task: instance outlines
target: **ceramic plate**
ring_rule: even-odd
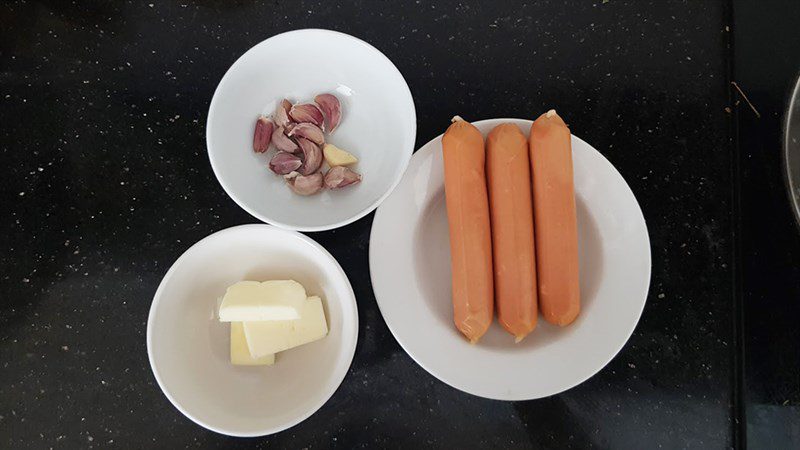
[[[577,137],[572,138],[578,226],[582,311],[576,322],[564,329],[550,325],[540,317],[537,328],[519,344],[495,321],[478,344],[470,345],[454,327],[452,316],[449,240],[444,188],[441,140],[441,135],[425,145],[415,154],[401,183],[377,211],[373,225],[370,244],[370,265],[372,281],[380,310],[393,335],[413,359],[438,379],[460,390],[482,397],[504,400],[523,400],[544,397],[564,391],[586,380],[606,365],[623,346],[635,328],[645,304],[650,280],[651,258],[647,228],[640,208],[631,190],[618,172],[599,152]],[[507,122],[516,123],[527,137],[532,121],[518,119],[493,119],[473,123],[486,135],[497,124]]]

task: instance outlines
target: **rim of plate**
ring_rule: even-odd
[[[318,28],[306,28],[279,33],[260,42],[249,49],[244,53],[229,67],[216,87],[209,106],[206,123],[206,141],[207,153],[216,179],[228,196],[241,208],[254,217],[263,222],[288,230],[311,232],[325,231],[339,228],[359,220],[373,211],[393,192],[402,179],[408,167],[414,150],[413,146],[405,152],[400,169],[396,174],[388,190],[380,196],[372,203],[350,218],[338,222],[316,226],[305,226],[280,222],[268,218],[249,207],[239,198],[222,178],[208,145],[211,141],[212,127],[209,126],[215,113],[215,108],[220,90],[228,81],[231,73],[240,65],[246,56],[260,46],[268,45],[273,40],[295,34],[318,34],[332,36],[350,41],[365,48],[389,64],[397,74],[404,88],[402,93],[412,105],[411,132],[415,137],[417,132],[416,115],[416,107],[408,84],[401,72],[389,58],[374,46],[363,40],[342,32]]]
[[[444,377],[436,370],[409,351],[408,344],[399,337],[396,329],[386,318],[384,309],[378,297],[373,271],[376,248],[371,244],[376,225],[380,222],[377,218],[382,215],[379,207],[372,225],[370,235],[369,258],[370,277],[379,310],[386,324],[396,341],[411,358],[426,371],[440,381],[453,388],[471,395],[494,400],[509,401],[523,401],[549,397],[569,390],[581,384],[597,374],[615,358],[629,340],[640,320],[649,294],[652,272],[652,252],[650,246],[649,231],[640,205],[629,185],[616,168],[606,159],[604,155],[587,142],[572,134],[571,138],[584,144],[595,153],[613,176],[619,179],[634,200],[635,209],[643,224],[646,254],[647,252],[646,282],[641,303],[636,314],[636,320],[631,322],[625,334],[625,339],[618,343],[598,367],[592,368],[588,375],[566,385],[562,388],[542,395],[517,397],[468,392],[451,380]],[[506,122],[532,124],[534,120],[515,118],[495,118],[472,121],[472,125],[491,124],[498,124]],[[428,141],[415,152],[413,157],[423,157],[420,150],[441,140],[444,132]]]
[[[274,434],[292,427],[302,422],[318,411],[333,395],[337,391],[347,374],[352,363],[357,345],[359,330],[359,319],[354,291],[348,277],[336,259],[322,246],[311,238],[293,230],[287,230],[267,224],[244,224],[223,229],[206,236],[189,247],[180,255],[170,267],[159,284],[152,301],[148,316],[146,339],[148,359],[152,372],[160,389],[174,407],[180,411],[183,415],[202,427],[220,434],[237,437],[258,437]],[[345,282],[348,294],[346,303],[342,301],[343,311],[353,319],[355,331],[349,350],[345,347],[345,357],[338,362],[331,383],[327,386],[329,390],[321,401],[316,404],[305,413],[288,422],[282,426],[269,428],[251,433],[230,432],[201,420],[190,413],[165,387],[158,369],[154,363],[151,349],[153,345],[152,324],[156,309],[161,300],[166,284],[172,277],[180,264],[192,250],[203,245],[207,242],[225,235],[240,232],[246,229],[253,229],[271,233],[286,234],[288,238],[296,238],[305,244],[320,252],[332,265]]]

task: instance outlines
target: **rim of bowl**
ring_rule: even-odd
[[[328,402],[338,389],[346,376],[352,363],[357,345],[359,330],[359,320],[354,291],[348,277],[336,259],[321,245],[309,237],[295,231],[283,229],[266,224],[246,224],[226,228],[213,233],[196,242],[184,251],[172,264],[161,281],[153,298],[148,316],[146,335],[146,339],[148,359],[153,375],[160,389],[172,405],[186,417],[202,427],[220,434],[237,437],[258,437],[274,434],[290,428],[306,420]],[[346,351],[345,357],[340,360],[330,392],[319,402],[303,414],[289,421],[283,426],[267,428],[249,433],[232,432],[205,422],[191,414],[180,402],[175,399],[166,387],[154,362],[152,349],[153,347],[152,324],[156,309],[161,300],[166,283],[171,279],[180,263],[192,249],[212,239],[222,235],[240,231],[247,228],[266,228],[268,232],[276,232],[291,235],[320,252],[330,260],[338,273],[345,281],[351,301],[346,304],[342,301],[343,309],[354,318],[354,338],[350,349]]]
[[[800,228],[800,198],[797,193],[800,186],[800,178],[798,173],[792,170],[792,163],[797,157],[793,157],[793,148],[791,141],[792,124],[800,121],[794,117],[800,113],[800,75],[797,75],[792,88],[785,116],[783,128],[783,161],[784,177],[788,199],[794,215],[796,227]]]
[[[266,223],[289,230],[309,232],[325,231],[339,228],[359,220],[373,211],[392,193],[402,179],[408,166],[414,150],[417,128],[416,107],[409,86],[402,73],[388,57],[374,46],[363,40],[342,32],[318,28],[306,28],[281,33],[270,37],[260,42],[249,49],[236,60],[226,71],[215,90],[209,107],[206,124],[206,141],[207,151],[212,168],[217,180],[229,197],[240,207],[252,216]],[[221,177],[210,148],[212,130],[210,126],[218,99],[217,95],[222,87],[228,80],[230,74],[250,52],[254,51],[259,46],[266,45],[272,40],[290,34],[324,34],[344,38],[364,47],[381,59],[387,62],[396,72],[402,82],[404,95],[411,104],[412,120],[412,132],[414,141],[406,151],[400,165],[400,169],[395,175],[389,189],[368,206],[352,216],[342,221],[316,226],[309,226],[279,222],[269,218],[246,205],[233,191]]]

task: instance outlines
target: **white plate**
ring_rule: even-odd
[[[470,345],[456,329],[452,319],[451,286],[448,228],[443,180],[441,139],[440,135],[422,147],[414,156],[407,172],[395,191],[376,212],[370,242],[370,267],[373,286],[381,313],[394,336],[413,359],[434,376],[453,387],[478,396],[503,400],[528,400],[556,394],[583,382],[604,367],[624,345],[638,322],[647,297],[651,266],[649,240],[645,222],[635,197],[619,173],[599,152],[577,137],[572,138],[579,241],[582,311],[577,321],[567,328],[556,328],[540,318],[537,328],[519,344],[495,322],[477,345]],[[473,123],[486,135],[496,125],[506,122],[516,123],[527,137],[532,121],[518,119],[493,119]]]
[[[346,375],[355,351],[358,332],[358,318],[354,293],[346,275],[336,261],[323,247],[304,235],[262,224],[233,227],[210,235],[189,248],[171,267],[162,281],[153,299],[147,326],[147,347],[150,364],[159,386],[175,407],[196,423],[213,431],[234,436],[259,436],[277,432],[297,424],[315,412],[331,397]],[[329,328],[329,334],[321,340],[277,354],[274,366],[243,367],[231,365],[229,351],[229,324],[217,321],[218,298],[224,295],[227,286],[242,280],[266,280],[271,279],[294,279],[304,285],[309,295],[322,297]]]
[[[374,210],[399,182],[413,153],[416,131],[416,114],[410,90],[400,72],[380,51],[363,41],[348,35],[328,30],[306,29],[276,35],[256,45],[237,60],[222,78],[210,104],[207,125],[207,145],[211,165],[222,187],[235,202],[254,217],[280,227],[304,231],[318,231],[336,228],[352,222]],[[283,179],[269,171],[267,165],[275,150],[260,154],[254,153],[252,147],[255,122],[259,114],[272,115],[278,101],[285,97],[294,102],[310,102],[317,93],[332,92],[342,101],[342,120],[335,132],[326,136],[328,141],[355,154],[361,160],[353,168],[365,177],[359,185],[306,197],[295,194],[286,186]]]

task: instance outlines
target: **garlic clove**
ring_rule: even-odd
[[[362,177],[361,175],[344,166],[336,166],[329,169],[324,178],[325,187],[332,189],[336,189],[358,183],[361,181]]]
[[[269,165],[270,170],[279,175],[285,175],[297,170],[297,169],[301,167],[302,163],[301,159],[295,154],[279,151],[271,158]]]
[[[286,127],[290,122],[289,116],[289,112],[292,107],[291,103],[287,99],[282,99],[278,104],[275,112],[273,116],[273,119],[277,127]]]
[[[304,138],[298,138],[297,141],[300,148],[303,154],[303,163],[299,170],[301,175],[309,175],[318,171],[323,161],[323,153],[319,146],[313,142]]]
[[[321,110],[327,122],[327,129],[330,134],[337,128],[341,118],[341,105],[339,99],[334,95],[326,93],[324,94],[317,95],[314,100]]]
[[[269,147],[274,129],[274,124],[272,120],[262,115],[260,115],[257,120],[255,127],[253,146],[254,151],[258,153],[266,152]]]
[[[299,123],[292,128],[288,135],[290,136],[301,137],[305,138],[319,145],[324,145],[324,135],[322,130],[317,126],[311,123]]]
[[[324,121],[323,114],[317,105],[310,103],[300,104],[292,106],[288,114],[293,121],[299,123],[312,123],[324,130]]]
[[[315,194],[323,189],[323,182],[324,178],[322,174],[318,172],[308,176],[300,175],[294,172],[294,175],[290,174],[285,177],[290,188],[296,193],[300,195],[306,196]]]
[[[278,127],[278,129],[273,132],[272,137],[272,142],[278,150],[292,153],[298,150],[297,144],[284,134],[284,127]]]

